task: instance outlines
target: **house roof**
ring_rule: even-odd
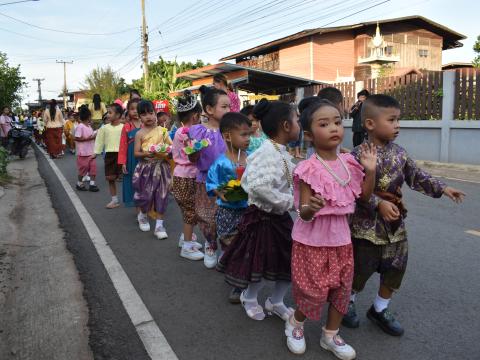
[[[472,68],[473,66],[474,65],[470,62],[453,62],[449,63],[442,65],[442,70],[448,70],[460,68]]]
[[[230,73],[240,71],[239,77],[234,79],[229,79],[239,88],[253,93],[272,94],[281,94],[291,92],[297,87],[316,84],[317,86],[324,83],[312,80],[280,73],[267,71],[224,62],[203,67],[177,74],[177,78],[180,78],[192,81],[213,76],[219,73]]]
[[[255,47],[247,50],[224,57],[219,61],[224,61],[246,56],[263,54],[266,50],[272,50],[277,49],[280,45],[309,36],[328,33],[351,30],[358,32],[365,31],[367,27],[374,26],[378,24],[384,24],[408,22],[437,34],[443,38],[443,50],[460,47],[464,45],[458,41],[466,38],[466,36],[422,16],[413,15],[404,17],[359,23],[351,25],[323,28],[308,29]]]

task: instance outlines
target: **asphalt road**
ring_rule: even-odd
[[[465,232],[469,230],[480,230],[480,184],[450,181],[449,184],[467,192],[468,196],[463,205],[456,205],[446,198],[432,199],[405,189],[405,196],[409,210],[408,226],[410,243],[409,267],[402,288],[391,303],[391,308],[406,329],[402,338],[393,338],[383,333],[366,319],[365,314],[375,295],[379,277],[372,277],[364,292],[358,296],[357,307],[361,317],[361,327],[355,330],[342,329],[341,334],[356,350],[358,359],[424,360],[431,359],[480,359],[480,259],[480,237]],[[126,208],[108,210],[103,207],[110,200],[103,176],[103,161],[98,159],[100,193],[79,192],[79,196],[100,229],[161,330],[180,359],[290,359],[294,357],[286,348],[282,321],[275,317],[267,317],[264,321],[256,322],[247,318],[241,306],[228,304],[229,287],[224,283],[222,274],[206,269],[201,262],[193,262],[180,258],[177,243],[181,228],[181,216],[174,200],[170,198],[165,224],[170,237],[164,241],[155,240],[152,233],[142,233],[138,230],[134,210]],[[69,232],[67,240],[86,288],[85,293],[90,309],[91,346],[97,359],[145,359],[146,354],[118,299],[110,282],[66,196],[44,159],[39,155],[39,170],[47,182],[63,226]],[[307,322],[306,329],[307,351],[303,359],[335,359],[318,346],[322,322]],[[74,156],[69,155],[55,161],[67,179],[74,185],[76,175]],[[271,289],[270,285],[260,294],[263,302]],[[290,294],[286,303],[293,305]]]

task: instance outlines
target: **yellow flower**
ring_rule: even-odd
[[[231,188],[237,187],[241,185],[241,181],[239,180],[230,180],[229,182],[228,180],[227,186]]]

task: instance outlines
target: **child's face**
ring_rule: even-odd
[[[394,108],[378,108],[378,115],[376,119],[366,119],[365,123],[365,127],[369,133],[373,134],[373,137],[385,142],[394,141],[399,134],[400,130],[400,125],[399,121],[400,117],[400,109]]]
[[[230,129],[226,134],[222,134],[226,142],[231,143],[232,147],[236,149],[245,150],[248,148],[250,141],[251,128],[246,124],[242,124],[241,126]]]
[[[128,116],[130,120],[136,120],[138,119],[138,115],[137,108],[138,103],[131,103],[128,110]]]
[[[299,119],[298,115],[295,111],[291,111],[291,120],[287,127],[283,126],[288,132],[288,142],[298,141],[300,130]]]
[[[148,127],[151,127],[156,125],[157,124],[157,120],[155,112],[151,111],[153,112],[148,112],[140,115],[140,119],[143,124]]]
[[[367,97],[365,95],[361,95],[358,97],[358,101],[364,102],[365,101]]]
[[[171,119],[168,115],[164,114],[160,116],[159,116],[157,121],[158,125],[166,128],[170,128],[169,127],[171,123]]]
[[[326,149],[326,150],[335,149],[340,145],[343,140],[344,134],[344,129],[339,111],[335,107],[329,106],[323,106],[312,114],[311,131],[305,131],[305,135],[306,139],[313,142],[315,148]]]
[[[227,113],[230,112],[230,100],[228,96],[226,95],[220,95],[217,100],[217,104],[213,107],[207,106],[207,111],[208,115],[212,117],[218,121],[220,121],[223,116]]]
[[[251,128],[252,133],[256,133],[259,128],[259,121],[252,115],[254,114],[249,114],[251,115],[248,115],[249,120],[250,120],[252,125]]]
[[[111,123],[116,121],[120,119],[121,115],[114,111],[114,109],[110,107],[108,110],[107,117],[105,123]]]

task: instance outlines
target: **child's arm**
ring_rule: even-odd
[[[359,157],[360,163],[364,168],[365,176],[361,186],[362,188],[362,193],[360,199],[365,202],[368,202],[374,190],[375,186],[376,163],[377,161],[377,151],[375,145],[371,144],[364,143],[360,145],[360,152]]]
[[[214,195],[219,197],[223,202],[229,202],[225,197],[223,192],[218,190],[220,186],[219,176],[222,170],[220,163],[214,162],[209,169],[207,174],[206,183],[206,188],[207,194],[211,196]]]
[[[299,215],[301,219],[307,221],[311,221],[316,213],[325,206],[325,200],[319,195],[314,194],[311,188],[308,184],[301,180],[300,181],[299,186],[300,196],[299,211]]]
[[[144,152],[141,147],[141,144],[143,139],[143,135],[141,131],[138,131],[135,136],[134,149],[134,156],[137,158],[146,158],[146,157],[150,158],[154,156],[154,154],[149,152]]]
[[[94,154],[101,154],[104,148],[105,142],[105,140],[104,127],[101,127],[98,131],[96,135],[95,142]]]
[[[434,198],[439,198],[444,194],[457,203],[462,202],[465,195],[465,193],[457,189],[447,186],[442,182],[432,176],[428,173],[417,166],[414,160],[407,155],[406,163],[404,169],[405,180],[408,186],[413,190],[417,191]]]

